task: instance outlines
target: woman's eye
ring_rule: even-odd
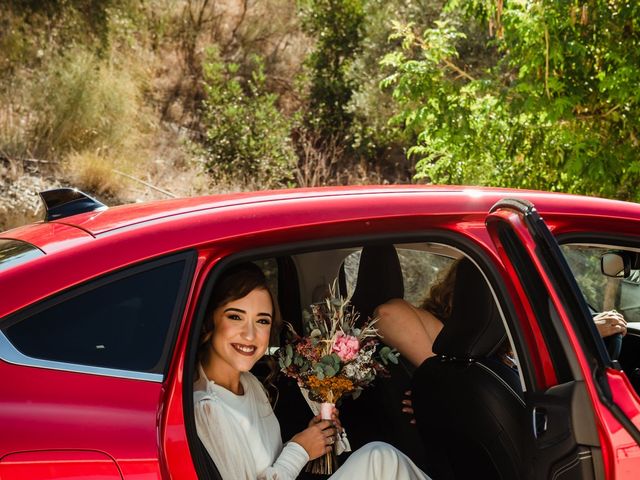
[[[234,320],[241,320],[241,317],[239,315],[235,314],[230,314],[228,317],[229,319]]]
[[[258,323],[266,325],[270,325],[271,324],[271,320],[267,319],[260,319],[259,318]]]

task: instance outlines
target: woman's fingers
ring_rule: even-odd
[[[402,406],[403,404],[401,411],[409,415],[413,415],[414,411],[411,398],[412,392],[411,390],[408,390],[404,392],[404,394],[407,398],[406,398],[402,400]],[[409,422],[410,424],[414,424],[416,423],[415,418],[411,418]]]
[[[322,421],[322,419],[320,415],[316,415],[316,416],[312,418],[309,422],[308,426],[311,427]]]
[[[402,408],[402,412],[409,414],[413,414],[414,412],[412,405],[412,400],[410,399],[406,399],[402,400],[402,402],[403,407]]]
[[[334,438],[336,435],[336,429],[332,428],[328,428],[324,430],[323,429],[323,433],[325,437],[326,438]]]

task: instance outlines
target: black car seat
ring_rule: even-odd
[[[526,411],[517,371],[498,360],[496,353],[508,339],[494,299],[483,275],[469,259],[463,259],[458,266],[454,288],[451,316],[434,342],[433,351],[436,355],[424,361],[415,372],[412,384],[414,410],[418,428],[425,444],[428,473],[439,480],[476,478],[507,479],[521,478]]]
[[[378,440],[390,443],[405,453],[421,467],[424,450],[415,426],[409,423],[410,418],[401,411],[404,393],[410,386],[411,373],[404,362],[398,365],[388,365],[391,375],[387,378],[379,377],[357,399],[345,398],[340,408],[341,420],[347,431],[351,445],[354,450],[371,441]],[[361,323],[372,317],[377,306],[394,298],[403,298],[404,292],[402,272],[397,253],[392,244],[367,246],[362,249],[354,293],[350,299],[350,303],[359,314]],[[342,284],[341,292],[347,291]],[[339,275],[343,280],[345,275]]]

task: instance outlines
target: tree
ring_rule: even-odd
[[[207,170],[215,180],[254,186],[254,188],[274,188],[291,185],[295,156],[290,137],[290,123],[276,108],[277,95],[266,91],[263,64],[259,57],[254,57],[254,68],[247,80],[238,76],[239,65],[222,61],[217,50],[210,47],[203,67],[205,96],[203,121],[206,131],[204,146]]]
[[[435,26],[418,36],[409,25],[397,25],[395,37],[402,39],[403,45],[384,59],[384,64],[392,70],[383,85],[393,87],[393,94],[401,108],[395,119],[404,129],[415,132],[418,141],[408,152],[417,158],[417,177],[439,183],[471,183],[565,191],[639,200],[640,160],[637,155],[640,130],[640,96],[637,86],[640,80],[640,3],[614,0],[567,1],[479,0],[466,2],[452,0]],[[486,51],[485,63],[474,65],[468,62],[469,38],[479,28],[487,34],[473,37]]]
[[[305,122],[328,139],[337,138],[343,139],[351,124],[352,116],[347,107],[352,95],[354,86],[347,76],[347,72],[361,41],[361,28],[364,14],[363,7],[364,0],[308,0],[302,8],[303,29],[316,40],[315,48],[306,61],[309,69],[310,83],[308,98],[309,104]]]

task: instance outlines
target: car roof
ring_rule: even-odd
[[[484,187],[403,185],[405,186],[372,186],[326,187],[238,193],[158,201],[118,206],[101,211],[84,213],[49,222],[39,222],[0,233],[0,238],[20,240],[33,244],[47,253],[75,246],[78,242],[85,241],[108,233],[112,234],[122,229],[130,229],[160,220],[167,221],[176,220],[186,215],[209,212],[214,209],[267,204],[271,202],[322,199],[333,197],[351,197],[392,194],[444,194],[451,202],[451,213],[487,212],[491,205],[502,198],[513,197],[529,199],[541,213],[585,214],[594,215],[601,214],[635,218],[640,218],[640,204],[583,196],[535,191]],[[473,202],[464,202],[465,198],[473,199]]]
[[[340,237],[343,242],[370,234],[395,233],[409,239],[433,225],[450,225],[468,232],[478,228],[484,230],[484,221],[491,207],[500,199],[517,197],[533,202],[552,227],[562,233],[607,231],[612,218],[623,219],[615,227],[635,236],[640,219],[640,205],[596,198],[528,191],[486,188],[413,186],[341,187],[233,194],[127,205],[25,226],[0,234],[0,238],[27,242],[45,254],[22,260],[0,271],[0,285],[12,292],[0,304],[0,317],[77,284],[126,267],[173,253],[213,248],[221,255],[288,243],[307,242],[311,235],[320,240],[329,237]]]

